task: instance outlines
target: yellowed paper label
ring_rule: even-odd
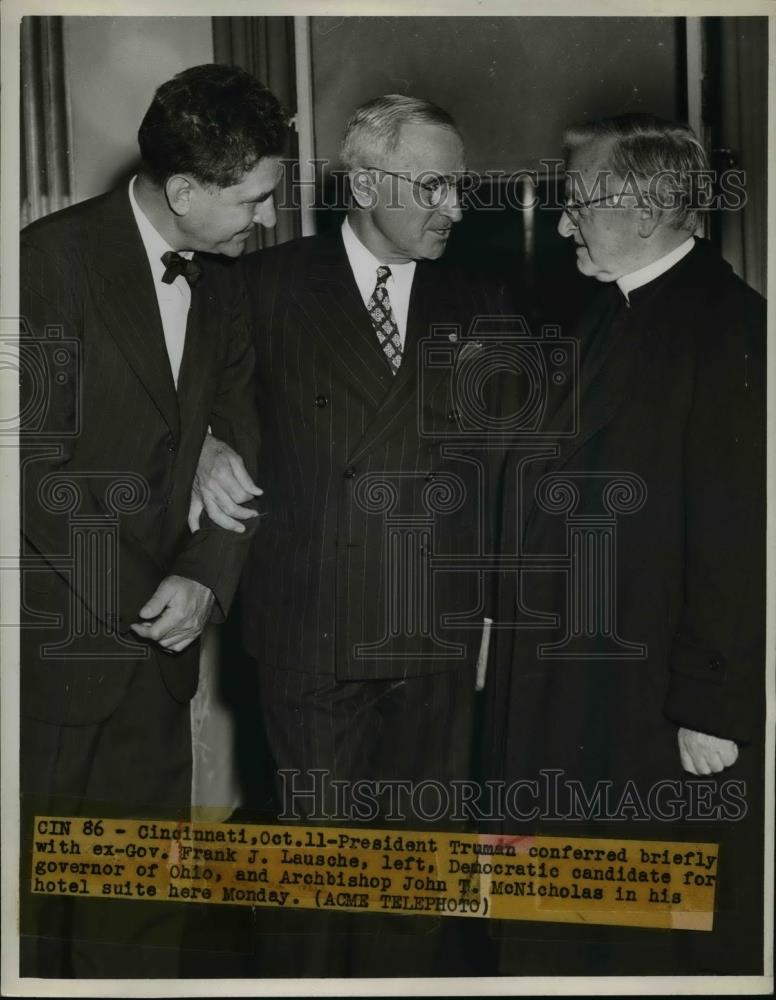
[[[606,924],[698,930],[712,930],[719,846],[706,843],[439,833],[326,827],[35,817],[31,885],[33,893],[132,900],[141,898],[167,901],[387,913],[398,915],[440,915]]]

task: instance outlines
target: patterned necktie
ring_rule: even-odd
[[[380,265],[377,269],[377,283],[367,306],[377,337],[390,366],[393,375],[397,373],[402,361],[402,346],[398,328],[393,313],[386,283],[391,274],[390,267]]]
[[[179,275],[183,275],[189,286],[193,287],[202,275],[202,266],[193,259],[188,259],[174,251],[166,251],[161,258],[162,262],[165,266],[165,271],[162,278],[163,283],[172,284]]]

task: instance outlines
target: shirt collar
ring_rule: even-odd
[[[695,244],[695,237],[691,236],[672,251],[649,264],[617,279],[616,283],[627,300],[629,300],[629,294],[636,289],[652,281],[670,269],[688,254],[693,248]]]
[[[163,254],[174,250],[159,233],[142,210],[137,201],[134,192],[134,187],[136,179],[136,175],[131,178],[129,185],[129,198],[134,217],[144,245],[154,276],[160,278],[166,269],[161,259]],[[188,259],[193,258],[193,251],[179,251],[180,255]]]
[[[385,265],[362,243],[355,233],[346,217],[342,226],[342,237],[349,263],[361,295],[366,303],[373,293],[376,281],[376,270],[382,266],[389,266],[392,278],[399,284],[411,284],[416,265],[415,260],[401,263],[392,263]]]

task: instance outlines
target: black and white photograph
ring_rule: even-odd
[[[1,446],[3,993],[12,996],[691,994],[773,992],[774,713],[773,388],[773,104],[773,5],[453,3],[428,10],[400,4],[91,4],[6,0],[2,7]]]

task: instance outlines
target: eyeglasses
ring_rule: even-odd
[[[435,208],[447,200],[451,190],[455,191],[456,200],[460,203],[463,199],[465,184],[464,178],[453,179],[440,175],[431,176],[427,181],[413,180],[405,174],[390,171],[383,168],[373,166],[364,168],[368,170],[375,170],[387,175],[399,178],[411,184],[416,193],[421,204],[428,208]]]
[[[575,201],[568,198],[564,203],[564,211],[575,224],[581,218],[587,218],[587,210],[592,206],[614,199],[622,197],[624,195],[630,195],[634,193],[628,190],[615,193],[584,201]],[[619,207],[618,202],[610,206],[614,208]]]

